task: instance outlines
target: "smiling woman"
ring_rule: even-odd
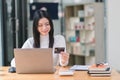
[[[41,18],[43,19],[39,20],[38,25],[38,30],[41,34],[42,35],[47,35],[50,30],[50,24],[47,18]]]
[[[55,54],[53,50],[53,54],[54,66],[58,65],[58,63],[62,66],[67,66],[69,59],[69,55],[66,51],[66,45],[65,38],[61,35],[55,35],[54,37],[54,26],[52,21],[47,12],[48,11],[42,10],[36,10],[35,14],[34,12],[33,25],[33,37],[27,39],[25,43],[23,44],[22,48],[53,48],[54,51],[54,48],[59,47],[64,47],[65,49],[65,50],[60,52],[60,54]],[[11,63],[12,64],[10,65],[15,67],[15,59],[13,59]]]

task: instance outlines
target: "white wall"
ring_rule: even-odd
[[[120,0],[107,0],[106,5],[108,6],[106,7],[107,9],[106,13],[107,11],[107,59],[111,66],[116,69],[119,70],[120,70],[120,8],[119,10],[120,4]]]

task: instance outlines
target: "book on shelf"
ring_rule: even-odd
[[[80,22],[79,17],[70,17],[69,21],[69,25],[68,23],[69,27],[66,27],[71,30],[75,30],[75,24]]]

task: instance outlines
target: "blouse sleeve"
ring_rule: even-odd
[[[65,49],[65,53],[66,51],[66,44],[65,39],[62,35],[59,35],[55,36],[54,48],[55,47],[64,47]]]
[[[33,48],[33,42],[34,44],[33,38],[30,38],[26,40],[22,47],[23,48]]]
[[[56,37],[55,35],[55,40],[54,47],[64,47],[65,49],[65,53],[66,51],[66,43],[65,38],[61,35],[57,35]],[[65,61],[67,62],[63,64],[61,59],[59,55],[59,61],[61,66],[67,66],[68,65],[68,61]]]

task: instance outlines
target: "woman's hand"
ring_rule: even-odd
[[[69,53],[63,52],[62,52],[60,54],[61,63],[64,64],[68,64],[69,58]]]

